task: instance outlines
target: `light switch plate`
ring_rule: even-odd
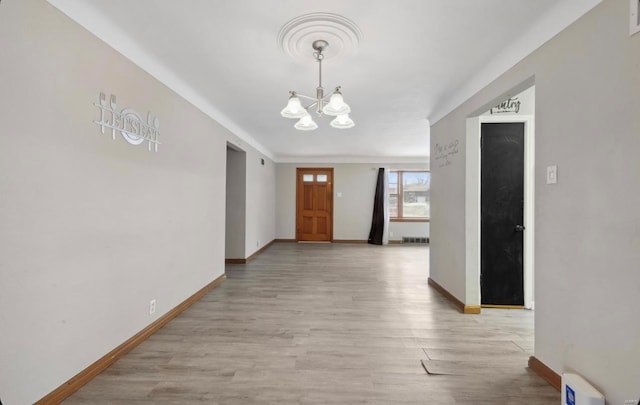
[[[548,166],[547,168],[547,172],[546,183],[549,184],[557,184],[557,167],[558,166],[554,165],[552,166]]]

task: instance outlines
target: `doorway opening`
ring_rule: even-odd
[[[246,257],[245,239],[246,225],[246,152],[231,144],[227,144],[226,179],[226,204],[225,227],[225,258],[227,263],[242,263]]]
[[[465,208],[467,220],[466,239],[466,275],[467,279],[466,304],[487,307],[522,308],[534,309],[534,194],[534,108],[535,88],[530,84],[520,86],[521,93],[515,92],[516,96],[506,96],[503,102],[499,100],[486,113],[467,119],[465,187],[466,191]],[[507,180],[511,185],[500,184]]]

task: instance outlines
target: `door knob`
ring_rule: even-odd
[[[525,229],[526,228],[522,225],[516,225],[515,227],[515,231],[519,232],[523,232]]]

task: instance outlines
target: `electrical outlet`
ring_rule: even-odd
[[[256,243],[256,246],[259,247],[260,246],[260,242],[259,239]]]
[[[155,313],[156,307],[156,301],[155,299],[151,299],[149,303],[149,315],[151,315]]]

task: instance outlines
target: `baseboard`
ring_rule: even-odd
[[[225,259],[225,264],[247,264],[273,244],[274,242],[279,241],[275,239],[270,242],[266,244],[261,248],[252,254],[252,255],[245,259],[241,259],[231,258]]]
[[[295,243],[298,241],[295,239],[274,239],[274,242],[283,243]]]
[[[364,244],[368,243],[368,240],[353,240],[339,239],[335,239],[331,242],[336,243],[357,244]],[[403,240],[390,240],[389,239],[388,244],[403,244]]]
[[[482,304],[481,307],[484,308],[488,308],[507,309],[524,309],[524,306],[522,305],[502,305],[486,304]]]
[[[255,252],[250,256],[246,259],[246,263],[248,263],[250,262],[267,249],[274,243],[275,239],[273,240],[272,240],[261,248]]]
[[[472,305],[466,305],[461,301],[436,282],[430,277],[428,279],[428,284],[450,301],[450,303],[462,313],[467,314],[480,314],[481,310],[480,306]]]
[[[481,312],[481,306],[475,305],[464,305],[463,313],[466,314],[480,314]]]
[[[168,323],[173,319],[200,299],[224,280],[225,276],[224,274],[201,289],[164,315],[129,339],[95,362],[67,381],[50,393],[35,403],[36,405],[57,404],[61,402],[83,386],[126,354]]]
[[[561,390],[561,376],[554,371],[534,356],[530,356],[528,363],[529,368],[550,384],[553,387],[559,391]]]
[[[436,282],[430,277],[428,279],[428,284],[432,286],[433,288],[450,301],[451,304],[455,307],[461,312],[464,313],[465,304],[454,296],[448,291],[443,287]]]

